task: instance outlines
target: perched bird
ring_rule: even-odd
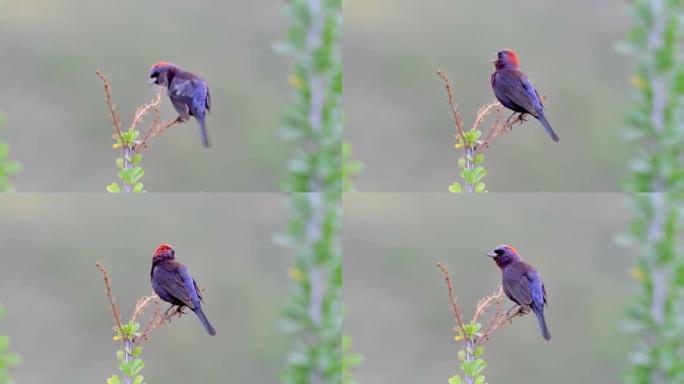
[[[190,274],[186,266],[175,260],[175,251],[169,244],[161,244],[156,249],[152,258],[151,281],[154,292],[163,300],[169,303],[173,306],[187,307],[195,313],[202,323],[207,332],[212,336],[217,333],[203,312],[201,307],[202,301],[201,293],[196,283]]]
[[[149,73],[150,79],[150,84],[156,84],[167,88],[169,97],[174,107],[180,115],[179,120],[183,122],[188,120],[189,116],[193,116],[198,120],[202,144],[205,148],[209,147],[209,142],[205,122],[206,113],[210,111],[211,103],[209,90],[207,82],[199,76],[184,70],[173,64],[165,62],[159,62],[152,65]]]
[[[545,287],[537,270],[529,264],[523,261],[515,248],[508,245],[502,245],[486,255],[493,258],[497,265],[502,270],[502,283],[503,289],[507,297],[519,305],[525,314],[532,310],[536,315],[543,338],[547,340],[551,338],[544,316],[544,307],[547,301]]]
[[[559,141],[559,137],[552,129],[544,114],[542,101],[538,93],[530,81],[519,69],[519,60],[517,55],[513,50],[507,49],[497,52],[497,59],[493,61],[495,66],[495,70],[491,77],[491,82],[492,88],[496,97],[502,105],[516,113],[529,114],[539,120],[555,143]]]

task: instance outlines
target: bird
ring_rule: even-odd
[[[491,86],[496,97],[501,104],[515,113],[508,118],[513,117],[516,113],[529,114],[539,120],[553,141],[558,143],[559,137],[553,130],[544,113],[544,107],[538,93],[527,76],[520,71],[519,59],[517,53],[510,49],[505,49],[497,52],[497,59],[492,61],[494,63],[495,69],[491,76]]]
[[[203,325],[206,331],[212,336],[217,333],[205,315],[202,309],[202,298],[201,293],[195,281],[192,277],[187,267],[181,263],[175,260],[175,251],[169,244],[160,244],[155,250],[152,260],[151,277],[151,281],[154,292],[164,301],[170,303],[172,307],[177,306],[182,310],[183,307],[187,307],[195,313]]]
[[[492,257],[496,264],[501,269],[502,275],[502,283],[503,289],[507,297],[521,307],[523,313],[529,313],[530,309],[537,317],[542,336],[546,341],[551,339],[544,315],[544,308],[547,303],[547,297],[545,287],[540,275],[536,269],[529,264],[523,261],[516,248],[509,245],[501,245],[486,255]]]
[[[203,78],[191,72],[185,70],[171,63],[161,61],[152,65],[149,72],[150,84],[155,84],[167,88],[169,97],[174,107],[179,114],[178,120],[181,122],[187,121],[190,116],[194,116],[198,122],[202,144],[205,149],[210,146],[205,120],[206,114],[211,110],[211,99],[208,84]]]

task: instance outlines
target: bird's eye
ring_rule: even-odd
[[[505,252],[501,249],[496,249],[495,252],[497,255],[501,255]]]
[[[159,77],[159,73],[160,72],[156,71],[152,73],[150,77],[152,78],[156,78]]]

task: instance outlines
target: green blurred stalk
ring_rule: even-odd
[[[0,142],[0,192],[9,192],[13,190],[11,179],[21,170],[21,164],[11,159],[11,147],[6,143]],[[1,112],[0,115],[0,129],[5,123],[5,119]]]
[[[283,383],[296,384],[329,384],[354,382],[351,369],[360,359],[349,352],[350,339],[342,336],[342,278],[341,229],[342,194],[343,188],[351,188],[350,177],[359,169],[359,165],[351,162],[343,166],[350,152],[349,146],[342,143],[342,96],[341,41],[342,5],[340,0],[291,0],[285,9],[292,22],[285,41],[277,46],[278,50],[294,58],[290,80],[293,91],[291,105],[286,113],[281,131],[283,138],[297,142],[299,146],[288,166],[288,174],[282,189],[289,194],[291,216],[285,234],[279,237],[280,243],[294,250],[295,254],[290,269],[292,281],[291,296],[286,308],[283,324],[285,330],[292,333],[295,339],[288,357],[288,364],[281,378]]]
[[[627,235],[623,239],[625,244],[635,249],[638,255],[632,273],[635,283],[634,294],[628,306],[625,321],[626,329],[634,334],[636,343],[630,356],[629,367],[622,377],[625,383],[659,384],[684,382],[684,260],[682,242],[684,233],[681,221],[684,192],[684,166],[681,155],[684,142],[684,79],[684,62],[682,58],[682,22],[684,14],[681,0],[633,0],[629,8],[633,23],[626,42],[620,45],[621,50],[634,56],[638,62],[631,81],[636,90],[633,103],[627,115],[627,136],[635,141],[638,147],[630,167],[631,175],[624,189],[631,193],[633,216]]]

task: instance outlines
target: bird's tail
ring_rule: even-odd
[[[538,119],[542,124],[547,132],[554,142],[558,142],[559,141],[559,137],[558,136],[554,131],[542,112],[542,113],[539,114]]]
[[[216,332],[213,326],[212,326],[200,307],[197,307],[194,312],[198,317],[201,322],[208,333],[209,335],[213,336],[217,333]]]
[[[206,125],[203,117],[202,119],[198,119],[200,135],[202,144],[204,148],[208,148],[210,146]]]
[[[545,317],[544,318],[543,308],[539,309],[533,308],[533,310],[537,318],[542,335],[545,340],[550,340],[551,338],[550,333],[546,324]]]

